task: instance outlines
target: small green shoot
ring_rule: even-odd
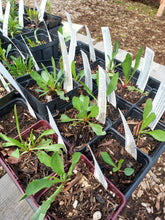
[[[115,172],[119,171],[121,168],[122,164],[124,161],[124,159],[122,159],[118,162],[117,167],[115,164],[112,160],[110,156],[107,152],[101,152],[102,160],[103,158],[104,162],[113,167],[112,171]],[[129,167],[128,167],[124,169],[124,173],[126,176],[130,176],[134,173],[134,169]]]
[[[9,44],[7,47],[7,49],[2,48],[2,44],[0,39],[0,60],[2,61],[6,61],[6,63],[8,59],[8,55],[11,50],[12,46],[12,44]]]
[[[36,47],[42,45],[43,43],[41,40],[40,42],[37,36],[37,30],[39,29],[35,29],[34,33],[35,41],[32,40],[26,36],[25,36],[28,42],[30,47]]]
[[[32,26],[34,22],[35,25],[37,29],[39,25],[39,12],[34,8],[28,8],[27,10],[26,8],[26,13],[28,16],[29,21],[30,20],[31,24]]]
[[[75,166],[79,161],[81,156],[81,154],[80,152],[76,152],[72,155],[72,159],[70,168],[69,168],[68,172],[65,172],[64,167],[63,161],[60,155],[56,152],[50,157],[42,158],[41,162],[46,161],[48,162],[44,163],[46,165],[48,164],[52,169],[59,177],[52,176],[48,176],[41,179],[34,180],[33,182],[29,183],[23,196],[20,200],[27,198],[27,197],[36,193],[45,188],[49,188],[55,184],[60,183],[60,184],[55,192],[45,201],[42,204],[39,208],[35,213],[32,218],[32,220],[39,220],[37,219],[43,220],[45,216],[47,211],[51,205],[51,204],[55,199],[57,195],[61,192],[63,187],[66,183],[70,181],[70,177],[72,174],[73,170]]]
[[[102,127],[98,124],[91,123],[90,120],[98,115],[99,111],[99,110],[98,106],[89,103],[89,98],[88,96],[80,95],[80,97],[76,97],[74,96],[72,100],[73,107],[77,109],[79,113],[76,119],[72,119],[66,115],[64,114],[61,115],[61,122],[67,122],[76,121],[76,122],[72,124],[72,126],[78,123],[83,122],[84,124],[88,123],[92,129],[96,134],[97,135],[103,135],[106,133],[102,131]]]

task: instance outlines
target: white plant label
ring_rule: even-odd
[[[39,10],[40,8],[39,18],[40,22],[44,20],[44,13],[46,5],[47,0],[42,0],[40,6]]]
[[[124,126],[125,136],[125,149],[136,161],[137,159],[137,150],[136,146],[135,141],[132,134],[130,129],[123,114],[120,110],[121,109],[118,109],[120,113],[122,121]]]
[[[155,127],[163,114],[165,110],[165,85],[162,83],[161,83],[156,94],[154,99],[152,103],[153,104],[152,111],[153,112],[156,114],[156,117],[154,121],[150,123],[149,127],[150,127],[153,131]]]
[[[113,92],[107,96],[107,101],[110,103],[116,108],[117,104],[115,91],[111,91]],[[110,79],[106,73],[106,84],[108,88],[109,82],[110,84]]]
[[[107,71],[107,67],[108,67],[110,62],[108,56],[109,56],[111,60],[112,58],[112,50],[113,52],[111,38],[110,32],[108,27],[103,27],[101,28],[102,30],[103,40],[104,44],[105,58],[105,67]]]
[[[71,69],[69,63],[69,57],[67,51],[67,50],[64,39],[63,35],[58,32],[59,39],[61,48],[63,61],[64,71],[65,80],[64,81],[64,87],[63,85],[64,90],[66,90],[68,92],[72,90],[73,88],[73,83]]]
[[[92,91],[93,91],[93,84],[92,79],[91,70],[87,55],[86,54],[86,53],[81,50],[81,52],[83,60],[84,71],[85,77],[85,83],[88,88]]]
[[[2,5],[2,1],[0,0],[0,20],[3,21],[3,14]]]
[[[22,57],[24,60],[25,58],[25,57],[22,53],[14,43],[3,31],[0,27],[0,31],[3,35],[4,36],[13,44],[18,51]]]
[[[22,41],[23,40],[25,45],[26,45],[28,51],[33,60],[35,67],[36,70],[38,71],[40,69],[33,55],[30,50],[23,37],[22,36],[21,34]]]
[[[7,91],[8,93],[11,92],[9,86],[7,86],[7,84],[2,75],[0,73],[0,80],[2,83],[4,87]]]
[[[49,42],[51,42],[52,40],[50,34],[44,19],[42,18],[42,14],[40,9],[37,3],[36,0],[35,0],[35,5],[39,14],[39,20],[40,20],[40,22],[43,21],[44,25],[45,25],[46,31],[47,31],[48,37],[49,38]],[[45,4],[46,4],[46,3]],[[41,18],[42,18],[42,19]]]
[[[71,38],[69,52],[69,63],[71,69],[72,60],[73,61],[75,57],[76,43],[76,31],[73,27],[71,34]]]
[[[23,17],[24,11],[24,0],[20,0],[19,3],[19,25],[22,27],[24,27],[24,21]]]
[[[54,120],[54,118],[53,118],[48,106],[46,106],[48,112],[49,122],[51,126],[57,134],[58,136],[58,143],[64,145],[65,151],[67,154],[67,149],[63,141],[62,137],[56,124]]]
[[[99,80],[98,97],[98,102],[99,112],[96,118],[100,123],[105,124],[106,114],[107,105],[106,96],[106,74],[102,67],[99,66]]]
[[[146,48],[144,59],[144,62],[142,68],[142,69],[139,76],[136,84],[140,90],[141,89],[143,92],[145,88],[149,77],[152,70],[153,61],[154,57],[154,53],[155,55],[154,51],[147,47]]]
[[[94,176],[103,186],[107,191],[108,186],[107,182],[103,174],[97,161],[92,151],[92,150],[89,145],[87,145],[90,151],[94,161],[95,170],[94,171]]]
[[[72,35],[73,26],[70,16],[68,12],[65,12],[67,19],[70,27],[70,31]]]
[[[94,48],[92,40],[90,33],[90,32],[87,26],[85,26],[86,31],[88,39],[89,49],[90,55],[90,59],[93,63],[94,62],[96,61],[96,57]]]
[[[4,18],[3,23],[3,32],[4,32],[7,37],[8,35],[8,23],[10,10],[10,6],[11,6],[9,1],[8,0],[6,7]]]
[[[21,95],[25,100],[27,104],[28,108],[29,111],[31,115],[35,118],[36,118],[36,116],[33,110],[28,101],[24,95],[22,91],[16,82],[7,70],[3,65],[4,64],[0,63],[0,71],[1,73],[8,81]]]

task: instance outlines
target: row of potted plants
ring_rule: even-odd
[[[136,68],[132,69],[129,62],[130,58],[128,55],[123,63],[115,59],[112,60],[115,65],[109,67],[106,74],[111,78],[111,82],[107,88],[109,95],[117,88],[116,92],[117,108],[108,103],[105,123],[99,123],[97,119],[99,112],[98,100],[99,90],[98,84],[99,80],[98,69],[98,65],[105,68],[105,54],[95,50],[96,58],[96,62],[90,62],[90,67],[93,73],[93,92],[84,84],[83,63],[83,59],[80,51],[84,51],[90,58],[89,46],[81,42],[77,42],[76,52],[74,60],[70,66],[72,70],[73,80],[73,90],[67,92],[62,90],[64,83],[65,75],[64,62],[60,58],[62,52],[57,35],[56,34],[57,44],[53,44],[54,49],[51,48],[51,54],[47,56],[37,55],[31,51],[36,61],[38,66],[43,68],[36,71],[36,63],[31,64],[31,57],[27,56],[31,68],[27,75],[15,79],[24,95],[34,110],[38,119],[44,119],[47,121],[40,121],[33,125],[35,119],[30,123],[30,115],[24,102],[25,110],[21,110],[20,118],[22,122],[17,118],[17,109],[22,100],[16,91],[6,104],[1,106],[1,121],[6,122],[5,118],[13,117],[16,122],[16,126],[11,125],[8,121],[7,126],[12,126],[12,128],[6,127],[2,124],[0,137],[8,143],[2,141],[1,156],[1,162],[8,171],[24,194],[23,198],[28,197],[34,209],[38,210],[33,218],[34,219],[44,218],[47,212],[47,218],[78,219],[115,219],[125,204],[125,200],[129,197],[165,149],[164,140],[158,140],[155,148],[155,143],[148,146],[144,140],[151,142],[152,136],[144,137],[142,142],[137,147],[137,159],[135,159],[126,151],[124,147],[126,140],[123,135],[124,130],[118,108],[123,112],[128,122],[135,127],[134,132],[139,135],[136,138],[138,144],[141,129],[139,121],[137,123],[134,119],[144,120],[144,113],[148,105],[151,106],[150,100],[146,102],[146,97],[151,97],[152,92],[156,93],[160,83],[150,77],[146,87],[146,92],[142,92],[135,86],[139,73]],[[89,150],[88,146],[90,146],[106,178],[108,185],[108,190],[104,190],[103,186],[91,177],[90,171],[94,172],[94,162]],[[64,145],[58,143],[59,137],[55,135],[49,124],[49,119],[47,109],[47,105],[49,108],[67,147],[65,150]],[[7,61],[3,63],[11,74],[14,69]],[[27,50],[22,49],[23,41],[17,45],[20,50],[26,54]],[[39,54],[47,55],[42,50],[44,45],[38,46]],[[159,122],[157,126],[158,129],[164,130],[164,123]],[[136,59],[138,64],[142,53],[142,48],[138,54]],[[146,103],[144,110],[139,107],[141,103]],[[132,93],[134,93],[135,100],[132,104]],[[28,122],[28,129],[22,128]],[[40,137],[47,136],[39,142]],[[15,139],[8,138],[12,134]],[[68,51],[71,44],[67,43]],[[50,49],[49,44],[44,47]],[[89,167],[89,172],[87,175],[87,167]],[[18,35],[19,42],[22,39]],[[11,150],[10,145],[15,147]],[[24,36],[30,35],[26,32]],[[58,98],[54,97],[54,92]],[[19,103],[16,108],[15,103]],[[9,115],[6,114],[6,108]],[[37,40],[33,33],[34,39]],[[150,114],[151,108],[147,115]],[[10,59],[14,60],[10,55]],[[14,128],[16,132],[14,136]],[[60,197],[64,196],[64,200]],[[13,66],[16,66],[16,61]]]

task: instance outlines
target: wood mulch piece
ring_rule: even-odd
[[[120,205],[120,200],[115,194],[110,191],[106,191],[98,181],[94,177],[85,163],[81,160],[76,166],[73,173],[71,180],[72,181],[76,180],[74,185],[70,184],[70,182],[65,186],[60,194],[58,194],[55,200],[52,204],[48,212],[49,216],[56,216],[63,219],[73,220],[74,219],[79,220],[83,220],[85,219],[90,220],[93,218],[93,214],[97,211],[101,211],[102,218],[100,219],[105,219],[110,214]],[[54,185],[51,189],[42,196],[39,203],[41,204],[43,200],[45,200],[58,188]],[[78,202],[76,207],[74,205],[76,200]]]

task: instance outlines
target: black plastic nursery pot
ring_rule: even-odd
[[[31,91],[28,91],[28,88],[30,88],[34,85],[36,85],[36,81],[31,78],[30,75],[25,75],[16,80],[19,84],[19,85],[25,96],[34,110],[39,114],[40,114],[43,119],[47,119],[48,114],[46,106],[48,106],[52,114],[57,110],[63,106],[68,105],[69,102],[71,102],[72,98],[76,93],[78,89],[79,86],[77,82],[73,81],[73,90],[72,90],[68,92],[64,95],[70,99],[68,101],[60,99],[59,97],[55,98],[52,100],[45,103],[42,102],[37,98],[33,95],[32,96]],[[47,69],[49,72],[53,71],[53,67],[47,67]],[[41,73],[43,69],[39,69],[41,70],[37,71],[39,74]]]
[[[110,191],[111,196],[108,197],[107,200],[111,199],[113,197],[112,202],[113,203],[114,198],[117,197],[118,199],[119,204],[117,204],[117,208],[114,208],[114,211],[110,204],[108,205],[107,210],[109,210],[109,214],[107,216],[103,216],[103,219],[110,220],[115,220],[121,211],[124,206],[126,201],[124,195],[109,181],[111,180],[106,179],[106,180],[108,184],[108,188],[106,191],[108,194]],[[82,153],[81,157],[80,162],[79,161],[82,171],[84,168],[84,166],[81,164],[85,164],[85,169],[86,170],[81,172],[89,181],[88,181],[90,185],[90,181],[93,177],[87,178],[86,175],[88,169],[91,172],[89,173],[94,173],[94,166]],[[39,205],[41,202],[42,197],[45,196],[49,189],[45,189],[43,190],[42,190],[38,193],[34,195],[34,197]],[[57,213],[52,213],[48,210],[47,214],[51,219],[62,220],[69,219],[63,216],[58,216]],[[81,214],[78,214],[79,217],[83,215],[85,220],[86,219],[90,219],[89,218],[90,213],[86,212],[84,216],[84,208],[86,205],[84,205],[84,207],[81,205]],[[90,193],[91,190],[88,191],[88,196],[92,193],[92,197],[96,196],[95,195],[94,193],[95,191],[94,187]],[[99,187],[100,191],[98,192],[104,192],[104,189],[102,185],[101,184],[100,185],[96,179],[95,182],[96,183],[97,183],[101,186]],[[77,193],[78,195],[81,194],[81,190],[87,186],[82,185],[82,187]],[[82,196],[78,196],[78,206],[80,206],[79,203],[81,203],[81,199],[79,198]],[[92,205],[89,206],[93,206],[93,202],[92,204],[91,201],[87,199],[88,203]],[[65,167],[66,171],[69,167],[70,165],[70,163]],[[72,198],[69,198],[71,205],[73,202]],[[79,183],[76,183],[75,186],[73,184],[73,191],[77,184],[79,185]],[[102,212],[103,207],[102,206],[101,210],[99,208],[99,212],[100,211]],[[60,201],[64,200],[63,199],[61,194],[60,198],[62,199]],[[92,213],[95,212],[93,211],[95,210],[88,211]],[[40,206],[38,205],[37,204],[36,209]],[[77,213],[79,213],[80,212],[78,208]],[[98,202],[97,201],[97,198],[96,200],[94,203]],[[76,208],[73,208],[75,211],[76,212]],[[62,206],[62,209],[66,209]],[[66,201],[67,203],[67,198]],[[85,189],[84,190],[85,193]]]
[[[54,28],[59,26],[60,24],[61,26],[62,18],[61,16],[54,15],[50,15],[49,17],[49,15],[46,11],[44,14],[44,19],[47,26],[48,30],[50,30]],[[39,25],[39,27],[45,29],[45,27],[44,22],[40,22]]]
[[[41,60],[50,59],[52,58],[50,57],[57,58],[58,54],[58,46],[59,42],[58,37],[52,34],[50,34],[52,41],[49,41],[48,35],[47,31],[40,29],[38,29],[37,32],[37,37],[40,42],[44,41],[43,44],[40,45],[35,47],[29,47],[36,61]],[[34,35],[34,31],[32,31],[30,32],[22,35],[26,43],[28,42],[26,38],[27,37],[32,41],[36,42],[36,40]],[[19,41],[19,46],[21,47],[21,51],[28,53],[28,52],[27,48],[22,39],[21,36],[17,36],[19,37],[14,38]]]
[[[149,157],[139,149],[137,149],[137,161],[130,155],[124,150],[125,141],[124,137],[117,132],[112,128],[111,128],[106,131],[106,135],[94,138],[93,140],[89,142],[89,146],[90,146],[96,158],[105,177],[109,179],[124,195],[127,201],[131,195],[145,176],[151,168],[152,167],[150,163]],[[113,172],[112,171],[112,166],[106,164],[103,160],[100,155],[101,151],[106,151],[110,156],[115,164],[117,165],[117,163],[120,159],[124,159],[124,161],[122,165],[121,166],[121,171]],[[128,176],[124,175],[123,170],[127,167],[131,167],[135,169],[134,173],[130,176]],[[93,158],[90,155],[88,148],[86,148],[86,150],[82,152],[87,156],[89,160],[93,162]]]
[[[8,93],[4,96],[0,98],[0,107],[4,105],[9,102],[15,98],[16,98],[17,95],[15,91],[12,89],[11,92]]]

